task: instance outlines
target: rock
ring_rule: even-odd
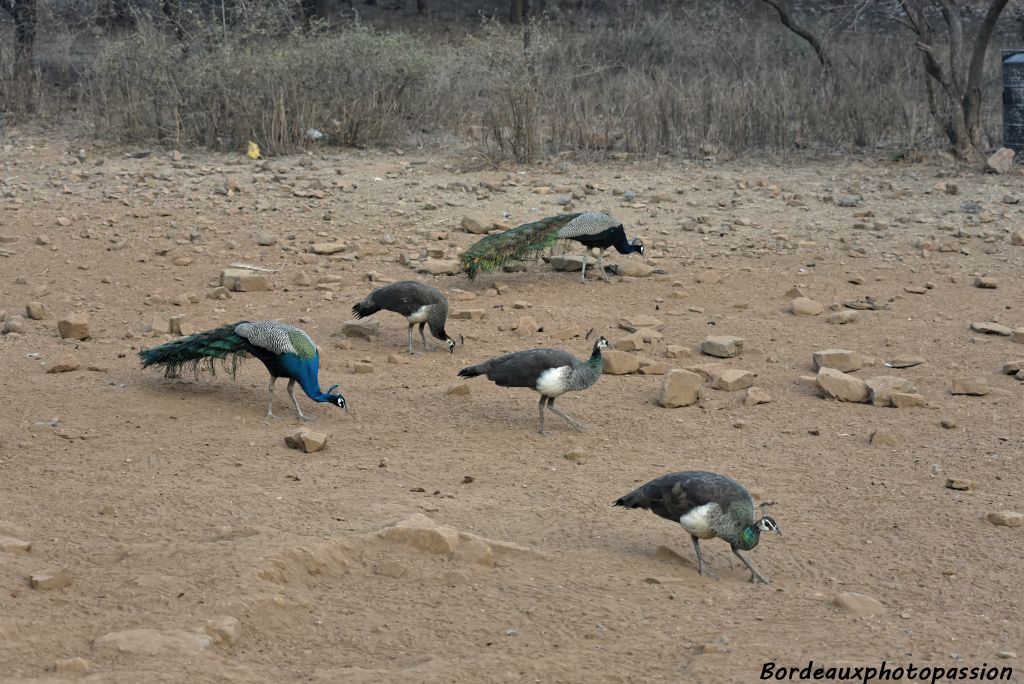
[[[771,402],[771,397],[767,391],[759,387],[753,386],[748,388],[744,403],[747,406],[752,406]]]
[[[206,621],[205,630],[208,635],[213,638],[213,643],[224,646],[235,646],[239,641],[241,634],[241,626],[239,620],[231,616],[217,616]]]
[[[68,339],[84,340],[90,337],[88,318],[86,314],[72,314],[58,321],[58,331],[61,338]]]
[[[222,285],[214,288],[207,293],[207,298],[214,300],[224,300],[232,298],[233,296],[230,290]]]
[[[18,333],[16,334],[24,333],[25,329],[24,318],[16,315],[8,318],[0,329],[0,333],[5,334]]]
[[[699,397],[700,390],[703,384],[703,377],[699,374],[684,370],[672,369],[664,378],[657,399],[659,405],[666,408],[674,408],[688,406],[695,404]]]
[[[58,359],[47,371],[47,373],[61,373],[74,371],[80,368],[80,363],[70,352],[64,352]]]
[[[352,372],[356,374],[368,374],[373,373],[374,367],[372,363],[367,361],[357,361],[352,363]]]
[[[615,264],[616,272],[618,276],[639,277],[647,277],[653,274],[655,271],[654,267],[638,259],[626,259]]]
[[[945,418],[940,420],[940,426],[945,429],[954,429],[958,426],[955,420],[949,418]]]
[[[697,275],[696,280],[698,283],[705,284],[716,284],[722,281],[722,275],[716,270],[711,269],[703,272]]]
[[[26,306],[26,317],[33,320],[43,320],[46,316],[46,310],[43,304],[39,302],[29,302]]]
[[[374,319],[357,319],[344,322],[342,326],[342,332],[345,336],[352,337],[370,338],[378,333],[380,325],[379,321]]]
[[[667,345],[666,350],[666,356],[669,358],[687,358],[693,356],[692,350],[686,347],[679,345]]]
[[[703,354],[720,358],[732,358],[742,354],[745,339],[733,336],[708,336],[702,341],[700,350]]]
[[[585,258],[588,267],[596,264],[596,259],[589,256],[559,255],[551,258],[550,264],[554,270],[558,271],[573,272],[582,270]]]
[[[13,537],[0,534],[0,552],[15,555],[25,554],[30,552],[32,547],[32,543],[25,541]]]
[[[755,375],[749,371],[731,368],[724,371],[712,381],[712,388],[727,391],[736,391],[752,387]]]
[[[856,310],[845,310],[831,312],[826,316],[825,320],[827,324],[844,325],[856,322],[860,316]]]
[[[278,241],[278,237],[270,233],[263,233],[258,236],[257,241],[258,246],[271,246],[275,245]]]
[[[473,212],[463,216],[460,224],[463,230],[472,234],[485,234],[494,229],[494,222],[481,213]]]
[[[172,316],[168,317],[168,322],[171,334],[179,336],[187,336],[195,333],[194,327],[188,320],[188,316],[184,314]]]
[[[910,408],[923,407],[927,406],[927,402],[922,394],[914,393],[894,392],[890,392],[889,397],[891,404],[894,408]]]
[[[824,312],[825,308],[823,304],[815,300],[803,297],[798,297],[791,300],[790,305],[790,310],[794,315],[811,316],[817,316]]]
[[[549,333],[549,335],[552,339],[560,341],[565,341],[584,334],[585,330],[577,325],[574,325]]]
[[[898,443],[896,436],[892,433],[884,430],[876,429],[870,434],[870,445],[877,446],[896,447]]]
[[[997,526],[1016,527],[1020,527],[1024,526],[1024,513],[1006,510],[989,512],[985,518],[992,524]]]
[[[945,484],[946,488],[957,491],[971,491],[977,489],[977,484],[973,481],[955,478],[948,478]]]
[[[160,654],[170,654],[189,655],[198,654],[212,645],[213,639],[208,635],[182,630],[159,631],[154,629],[134,629],[125,631],[108,633],[95,639],[93,643],[94,652],[103,657],[112,657],[122,654],[141,656],[154,656]]]
[[[979,377],[971,378],[956,378],[951,380],[950,394],[957,395],[982,396],[989,393],[986,380]]]
[[[1024,328],[1019,328],[1014,330],[1011,336],[1011,341],[1016,343],[1020,343],[1024,344]]]
[[[531,335],[539,331],[541,327],[532,316],[522,316],[517,322],[514,330],[518,333],[527,335]]]
[[[69,586],[72,582],[72,573],[67,567],[56,570],[47,570],[35,573],[30,576],[30,584],[33,589],[40,591],[45,591],[61,589]]]
[[[461,272],[461,264],[459,260],[455,259],[447,260],[428,258],[417,266],[417,272],[434,275],[453,275]]]
[[[248,269],[236,268],[230,268],[222,271],[220,278],[221,286],[231,291],[246,292],[266,291],[271,289],[271,284],[269,279],[266,275],[252,271]]]
[[[988,334],[1004,336],[1012,336],[1013,330],[1008,327],[995,322],[977,322],[970,325],[971,330],[984,334]]]
[[[399,579],[408,574],[408,568],[403,564],[397,561],[389,559],[385,559],[373,565],[372,570],[374,574],[387,577],[394,579]]]
[[[291,448],[301,450],[307,453],[312,453],[320,451],[325,448],[328,436],[327,434],[313,431],[307,428],[299,428],[288,434],[284,438],[286,445]]]
[[[1008,174],[1013,168],[1015,155],[1014,150],[1006,147],[1001,147],[992,154],[986,161],[986,169],[997,174]]]
[[[891,393],[895,392],[902,393],[914,393],[916,390],[910,381],[900,377],[894,376],[880,376],[871,378],[864,382],[868,386],[870,393],[869,400],[874,406],[885,407],[889,407],[893,405],[891,398]]]
[[[564,458],[578,465],[581,465],[586,463],[588,459],[587,453],[582,449],[577,447],[570,450],[563,455]]]
[[[642,329],[648,328],[656,330],[660,330],[664,327],[664,323],[660,320],[652,316],[645,314],[635,314],[619,320],[617,324],[619,328],[632,332],[636,332]]]
[[[336,242],[325,242],[323,243],[314,243],[310,249],[314,255],[330,255],[342,252],[347,249],[347,244]]]
[[[149,331],[153,334],[170,334],[171,332],[170,320],[167,316],[159,314],[154,314],[149,325]]]
[[[815,379],[818,386],[826,396],[840,401],[860,403],[867,402],[870,394],[868,386],[860,379],[832,368],[820,368]]]
[[[451,560],[468,564],[474,564],[489,568],[494,566],[494,552],[490,545],[479,539],[462,541],[455,549],[450,556]]]
[[[471,388],[469,384],[464,382],[460,382],[449,385],[446,389],[444,394],[451,396],[462,397],[469,396],[471,392]]]
[[[845,373],[858,370],[863,367],[863,360],[860,354],[854,351],[839,349],[827,349],[814,352],[812,356],[813,367],[816,372],[821,368],[832,368]]]
[[[644,350],[644,341],[642,336],[638,333],[633,333],[631,334],[620,338],[614,341],[613,345],[616,350],[620,350],[626,352]]]
[[[648,359],[641,359],[641,363],[639,372],[644,375],[663,375],[667,373],[669,368],[664,362]]]
[[[448,555],[452,553],[459,544],[460,538],[458,532],[453,528],[442,526],[423,514],[418,513],[398,523],[379,532],[378,536],[386,540],[411,546],[418,549],[432,553]]]
[[[974,282],[974,286],[983,289],[997,289],[998,282],[995,278],[989,277],[977,277]]]
[[[601,351],[603,362],[603,374],[620,375],[636,372],[640,367],[640,361],[636,356],[620,350],[610,349],[604,349]]]
[[[841,592],[834,597],[833,604],[836,606],[854,614],[864,616],[884,614],[887,609],[882,603],[869,596],[852,592]]]
[[[89,660],[79,657],[56,660],[52,666],[52,670],[57,673],[85,674],[90,672],[92,666]]]
[[[884,365],[890,368],[894,368],[898,369],[914,367],[925,363],[925,359],[921,357],[906,356],[904,357],[898,357],[885,361]]]

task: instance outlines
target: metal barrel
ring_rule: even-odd
[[[1003,145],[1014,150],[1018,154],[1024,153],[1024,49],[1020,50],[1004,50],[1002,55],[1003,95]]]

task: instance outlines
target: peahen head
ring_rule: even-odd
[[[325,394],[327,397],[327,402],[332,403],[347,411],[347,403],[345,397],[339,393],[334,395],[334,390],[338,388],[337,383],[328,388]]]

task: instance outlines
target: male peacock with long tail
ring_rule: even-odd
[[[277,378],[289,378],[288,391],[300,420],[313,420],[301,411],[293,388],[297,382],[309,398],[318,403],[331,403],[347,410],[347,403],[343,395],[332,393],[339,385],[333,385],[325,391],[321,390],[318,379],[319,356],[315,343],[304,330],[276,321],[259,320],[239,322],[196,334],[139,352],[143,367],[162,366],[165,370],[165,377],[178,377],[183,370],[197,375],[201,367],[215,373],[218,360],[233,378],[245,353],[252,354],[265,365],[270,374],[267,418],[272,418],[273,390]]]
[[[557,215],[519,226],[499,234],[486,237],[470,246],[460,257],[463,269],[472,281],[478,273],[494,270],[509,262],[526,260],[529,256],[552,246],[559,240],[573,240],[581,243],[588,249],[599,248],[597,265],[604,280],[609,280],[603,266],[603,254],[606,249],[613,247],[621,254],[639,253],[644,254],[644,245],[636,239],[631,241],[627,239],[622,222],[606,214],[598,212],[583,212]],[[585,258],[580,281],[585,280],[586,264]]]

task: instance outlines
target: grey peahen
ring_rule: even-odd
[[[567,392],[584,390],[596,383],[603,371],[602,350],[610,347],[605,337],[600,337],[594,344],[591,356],[586,361],[564,351],[546,348],[535,349],[509,353],[460,370],[458,375],[467,379],[485,374],[488,379],[503,387],[524,387],[531,388],[540,393],[539,408],[539,432],[544,435],[545,406],[578,429],[584,428],[580,423],[553,405],[556,398]]]
[[[521,225],[496,235],[488,236],[470,246],[459,256],[463,269],[471,280],[480,272],[493,270],[508,262],[525,260],[531,255],[552,246],[559,240],[573,240],[581,243],[587,248],[600,248],[597,264],[603,278],[607,281],[608,277],[604,270],[602,257],[605,250],[612,247],[622,254],[637,252],[644,255],[645,246],[636,239],[629,241],[626,236],[622,222],[606,214],[597,212],[583,212],[562,214]],[[581,280],[585,280],[586,262],[584,258]]]
[[[413,355],[413,326],[417,323],[425,351],[431,350],[425,338],[424,326],[429,325],[433,337],[445,342],[450,353],[454,353],[456,342],[445,332],[445,325],[448,313],[448,303],[444,294],[436,288],[418,281],[406,280],[387,285],[374,290],[361,302],[352,307],[353,315],[357,318],[368,317],[381,310],[396,312],[406,317],[408,324],[408,352]]]
[[[177,377],[183,370],[197,374],[201,366],[215,374],[218,360],[233,378],[244,354],[249,353],[256,357],[265,365],[271,376],[269,390],[267,417],[272,418],[273,390],[276,380],[281,377],[289,378],[288,391],[300,420],[312,420],[301,412],[293,387],[298,383],[309,398],[319,403],[332,403],[347,410],[347,402],[341,394],[332,394],[339,385],[333,385],[325,392],[320,389],[318,377],[319,355],[316,346],[308,334],[300,329],[271,319],[239,322],[196,334],[139,352],[143,367],[164,366],[166,377]]]
[[[699,574],[705,575],[704,563],[699,544],[700,539],[721,538],[730,544],[733,552],[751,571],[751,582],[768,582],[740,552],[757,546],[762,531],[782,532],[774,519],[766,515],[759,519],[755,519],[755,508],[753,498],[743,486],[729,477],[707,471],[686,471],[664,475],[645,484],[615,501],[616,506],[647,509],[664,518],[677,522],[690,534],[697,557]]]

